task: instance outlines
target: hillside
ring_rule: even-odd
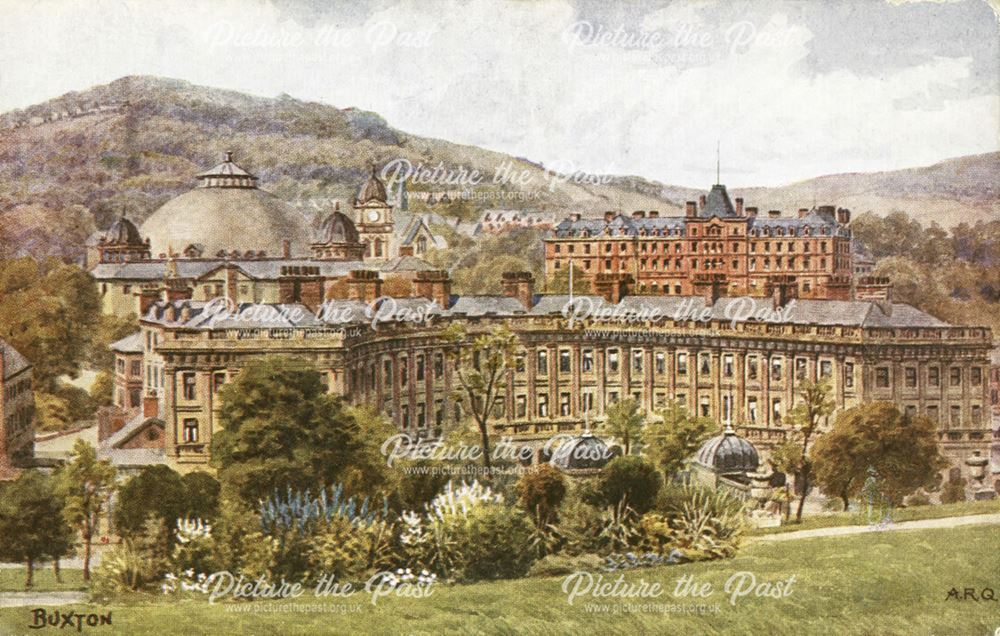
[[[696,198],[700,191],[627,176],[576,179],[548,173],[539,163],[479,148],[411,135],[396,129],[375,113],[297,100],[286,95],[270,98],[193,85],[179,80],[136,76],[62,96],[29,108],[0,115],[0,239],[11,249],[73,257],[82,239],[124,211],[139,222],[169,198],[189,189],[197,172],[218,162],[225,150],[233,149],[238,162],[261,178],[261,186],[297,205],[308,220],[330,208],[333,200],[348,201],[374,161],[378,165],[400,158],[432,169],[440,163],[447,170],[478,170],[485,180],[471,189],[480,198],[434,209],[443,215],[470,219],[488,207],[523,208],[595,214],[607,209],[659,209],[663,215],[679,214],[685,200]],[[732,193],[763,209],[793,210],[814,203],[834,203],[859,213],[870,210],[882,215],[898,208],[925,222],[935,219],[942,224],[1000,216],[997,185],[1000,174],[1000,152],[946,161],[929,167],[879,173],[830,175],[782,187],[737,189]],[[526,174],[523,182],[495,185],[491,179],[504,168]],[[429,186],[417,183],[409,191],[469,189],[453,185]],[[423,204],[414,195],[410,207],[420,209]]]

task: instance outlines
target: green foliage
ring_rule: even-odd
[[[743,502],[729,491],[722,489],[709,489],[691,485],[684,485],[680,508],[667,509],[663,514],[651,513],[644,515],[640,523],[641,547],[663,555],[669,554],[671,550],[678,549],[687,559],[726,558],[734,556],[746,528],[745,514]]]
[[[176,519],[183,516],[188,504],[184,482],[180,475],[165,465],[148,466],[121,487],[113,515],[116,532],[125,538],[137,538],[145,531],[150,515],[167,531],[174,526]]]
[[[466,515],[449,515],[442,521],[444,534],[448,537],[449,551],[448,560],[454,568],[451,574],[458,580],[472,580],[522,577],[526,574],[533,560],[532,552],[526,549],[534,533],[534,526],[526,514],[519,509],[502,504],[490,504],[475,507]]]
[[[948,480],[941,489],[940,499],[943,504],[962,502],[966,501],[966,481],[963,477],[956,480]]]
[[[141,528],[102,556],[101,563],[95,571],[93,590],[97,597],[110,598],[127,591],[147,590],[159,582],[165,573],[170,570],[171,531],[162,524],[160,520],[151,515],[143,523]]]
[[[518,271],[530,271],[537,282],[543,280],[544,273],[543,232],[529,228],[518,228],[503,234],[482,237],[457,258],[451,270],[454,289],[458,294],[502,294],[501,279],[503,272]]]
[[[79,387],[57,381],[50,386],[51,392],[41,391],[35,393],[36,405],[38,410],[37,429],[44,431],[66,430],[82,420],[92,419],[98,404],[91,394]]]
[[[930,505],[931,502],[929,497],[926,493],[918,492],[906,498],[905,503],[906,507],[917,507]]]
[[[115,469],[107,460],[98,460],[95,448],[79,438],[75,443],[70,459],[56,474],[56,491],[63,500],[63,516],[67,523],[78,531],[83,541],[85,549],[83,571],[84,580],[89,580],[90,550],[91,542],[98,529],[101,516],[117,487]]]
[[[939,455],[936,425],[926,417],[908,417],[890,402],[873,402],[848,409],[839,414],[831,430],[819,437],[809,451],[815,468],[815,481],[822,490],[845,501],[858,496],[865,481],[869,468],[874,468],[878,473],[881,492],[894,504],[900,504],[904,497],[920,488],[929,486],[946,463]]]
[[[183,475],[181,479],[185,494],[185,502],[181,516],[188,518],[214,520],[218,515],[220,491],[221,487],[218,481],[209,473],[202,471],[195,471]]]
[[[549,279],[547,285],[547,292],[554,294],[569,294],[569,276],[570,270],[568,267],[555,272]],[[573,271],[573,294],[579,295],[591,294],[593,292],[588,278],[584,271],[575,262],[572,269]]]
[[[598,490],[603,506],[615,507],[622,503],[641,515],[652,508],[663,482],[661,475],[653,465],[639,457],[626,456],[614,459],[603,469],[598,479]]]
[[[113,403],[114,381],[114,377],[110,372],[102,370],[97,375],[90,389],[89,393],[91,401],[95,408],[103,406],[109,406]]]
[[[369,525],[353,524],[347,517],[337,516],[327,523],[312,537],[311,546],[307,555],[309,571],[312,578],[317,578],[323,574],[333,575],[338,581],[349,580],[359,580],[374,571],[381,571],[391,565],[394,559],[393,540],[393,525],[382,519]]]
[[[790,412],[788,418],[788,430],[786,441],[798,449],[793,451],[791,446],[784,446],[781,450],[782,456],[780,460],[786,468],[792,469],[796,477],[796,488],[801,490],[796,517],[797,521],[801,521],[805,501],[812,487],[813,474],[813,462],[809,454],[813,438],[835,410],[836,404],[832,396],[832,391],[828,379],[822,379],[815,382],[805,380],[799,385],[797,402]]]
[[[647,421],[643,437],[646,447],[646,455],[658,465],[668,479],[683,467],[685,461],[692,456],[717,428],[716,423],[709,418],[692,415],[679,401],[671,400],[664,407],[656,412],[656,416]]]
[[[0,261],[0,336],[33,363],[33,377],[36,389],[45,392],[52,392],[57,377],[64,374],[76,377],[88,345],[90,334],[97,322],[100,308],[96,288],[88,274],[78,267],[50,258],[40,262],[27,257]]]
[[[218,517],[212,531],[212,559],[218,568],[255,577],[273,570],[279,550],[278,540],[263,533],[260,518],[257,512],[241,501],[235,498],[223,498],[220,504]]]
[[[136,332],[138,323],[137,316],[133,313],[123,317],[111,314],[101,314],[88,344],[87,355],[87,365],[93,369],[113,373],[114,357],[114,352],[109,349],[111,344]]]
[[[558,510],[566,494],[566,485],[565,478],[559,470],[548,464],[542,464],[534,470],[523,475],[517,485],[520,505],[532,518],[538,528],[543,528],[558,521]]]
[[[280,489],[290,488],[304,490],[338,482],[349,467],[354,465],[363,448],[358,421],[344,408],[339,397],[327,393],[318,373],[295,358],[270,357],[253,362],[243,369],[235,381],[227,384],[220,393],[220,422],[224,428],[212,437],[212,462],[219,469],[220,481],[250,505]]]
[[[563,576],[582,571],[599,571],[605,563],[604,559],[594,554],[569,555],[565,554],[549,554],[534,563],[528,573],[528,577],[548,577]]]
[[[638,402],[632,398],[627,398],[616,402],[607,408],[605,413],[606,417],[604,428],[618,440],[622,443],[624,453],[628,455],[634,445],[638,445],[642,439],[642,429],[644,421],[644,415]]]
[[[26,587],[31,587],[33,563],[48,558],[57,559],[69,552],[71,545],[71,529],[64,519],[62,512],[63,502],[56,492],[51,478],[35,470],[29,470],[21,474],[15,481],[3,485],[0,500],[0,560],[27,563],[27,574]]]

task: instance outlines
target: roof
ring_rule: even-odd
[[[564,442],[556,448],[550,461],[552,465],[566,472],[583,471],[598,471],[613,459],[620,454],[620,449],[616,447],[611,448],[601,439],[588,431]]]
[[[320,226],[314,234],[312,239],[314,243],[320,244],[349,243],[360,243],[359,234],[353,221],[344,214],[339,211],[334,211],[323,220]]]
[[[108,347],[113,351],[121,353],[143,353],[142,332],[136,332],[113,343]]]
[[[725,218],[738,217],[724,185],[717,184],[712,186],[710,191],[706,198],[706,203],[698,213],[699,218],[709,218],[716,217]]]
[[[361,187],[356,198],[356,204],[362,205],[370,202],[374,202],[386,204],[388,200],[386,189],[384,185],[378,177],[374,163],[371,168],[371,173],[368,179]]]
[[[212,177],[244,177],[254,180],[258,179],[232,161],[233,151],[226,151],[223,162],[196,175],[198,179],[206,179]]]
[[[26,369],[32,366],[28,360],[12,346],[0,338],[0,350],[2,350],[3,364],[3,378],[5,379]]]
[[[250,278],[260,280],[276,280],[281,274],[281,268],[287,266],[310,266],[318,268],[320,275],[328,277],[345,276],[350,270],[372,270],[386,272],[400,272],[434,270],[434,266],[419,258],[411,256],[402,256],[384,262],[364,261],[333,261],[298,258],[225,259],[221,258],[174,259],[178,277],[197,280],[218,270],[230,263]],[[96,280],[130,280],[145,281],[162,280],[167,270],[167,262],[164,258],[156,260],[98,264],[90,272]]]
[[[103,235],[105,242],[116,245],[144,246],[145,244],[138,229],[133,222],[126,218],[124,214],[116,220]]]
[[[727,425],[722,434],[710,439],[703,444],[696,456],[696,462],[720,474],[747,473],[755,471],[759,465],[759,455],[757,450],[751,442],[737,435],[732,427]]]
[[[140,413],[125,423],[123,427],[102,441],[99,446],[103,449],[117,449],[117,447],[126,442],[149,425],[153,424],[165,428],[165,422],[158,417],[146,417]],[[159,412],[162,417],[162,405]]]

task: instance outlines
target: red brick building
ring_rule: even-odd
[[[592,281],[598,274],[631,274],[639,294],[670,295],[703,295],[708,287],[714,287],[714,295],[771,296],[776,286],[794,284],[793,297],[817,299],[848,299],[851,295],[852,261],[849,210],[828,206],[800,209],[794,217],[785,217],[775,210],[761,215],[755,207],[744,207],[741,197],[732,203],[724,185],[716,185],[699,202],[687,201],[685,216],[660,217],[657,211],[636,211],[629,217],[608,211],[603,219],[574,216],[559,223],[545,242],[546,275],[550,277],[569,268],[571,260],[577,273]]]

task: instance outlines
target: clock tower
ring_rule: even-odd
[[[376,167],[372,164],[371,175],[359,191],[353,203],[354,219],[361,242],[365,244],[365,259],[376,260],[388,260],[394,256],[395,248],[393,241],[394,232],[393,207],[389,204],[385,186],[377,176]]]

